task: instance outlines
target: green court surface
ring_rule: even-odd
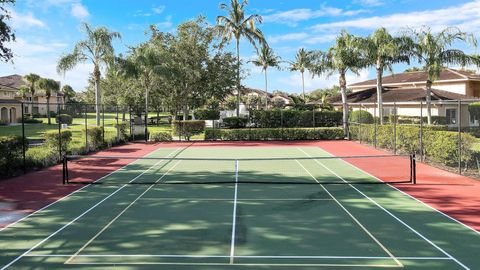
[[[138,160],[99,180],[102,185],[90,185],[9,227],[0,231],[0,269],[257,269],[367,269],[390,268],[423,269],[480,269],[480,234],[388,185],[366,185],[353,183],[379,180],[340,159],[307,159],[247,161],[241,158],[256,158],[330,156],[318,147],[184,147],[178,148],[160,148],[149,157],[202,158],[228,158],[232,160]],[[311,181],[312,185],[294,184],[295,180],[301,182]]]

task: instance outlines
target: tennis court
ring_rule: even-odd
[[[378,179],[348,162],[349,158],[336,158],[320,148],[308,146],[288,147],[160,147],[154,152],[141,159],[133,159],[130,164],[103,177],[94,184],[87,185],[65,198],[0,231],[0,269],[290,269],[346,268],[351,269],[405,268],[410,269],[480,269],[480,234],[475,231],[403,193],[390,184],[379,184],[383,180],[404,185],[411,185],[411,161],[408,157],[396,158],[389,179]],[[71,168],[69,174],[81,174],[107,164],[112,157],[83,158],[73,157],[69,164],[76,164],[77,171]],[[366,157],[374,163],[377,158],[392,158],[386,157]]]

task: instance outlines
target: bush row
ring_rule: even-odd
[[[281,110],[278,109],[274,110],[254,110],[250,111],[250,120],[253,126],[264,128],[276,128],[283,127],[287,128],[300,127],[327,127],[338,126],[342,124],[342,112],[334,111],[314,111],[292,110]]]
[[[0,175],[9,175],[20,169],[21,169],[23,156],[23,147],[28,148],[28,142],[20,136],[6,136],[4,137],[0,137]]]
[[[192,120],[180,121],[176,120],[172,122],[172,129],[173,135],[182,137],[189,141],[192,136],[194,135],[201,134],[205,129],[205,121],[201,120]]]
[[[458,159],[458,148],[459,144],[457,132],[450,131],[446,131],[444,127],[432,126],[423,127],[423,154],[430,160],[449,166],[453,166],[457,165]],[[408,153],[420,153],[420,127],[408,125],[396,125],[396,136],[394,137],[393,125],[378,125],[376,135],[376,143],[379,148],[394,149],[395,146],[398,151]],[[373,144],[375,139],[374,125],[365,124],[360,126],[350,126],[350,138],[359,140]],[[463,163],[468,163],[472,161],[473,155],[471,148],[475,138],[469,134],[463,133],[461,137],[461,159]]]
[[[220,117],[220,111],[218,110],[200,109],[194,112],[195,119],[200,120],[218,120]]]
[[[149,141],[158,142],[168,141],[172,141],[173,139],[171,133],[169,132],[154,131],[150,133],[149,137]]]
[[[205,133],[205,139],[208,140],[228,140],[226,141],[235,140],[334,140],[343,138],[343,129],[334,127],[325,127],[321,128],[263,128],[241,129],[207,129]]]

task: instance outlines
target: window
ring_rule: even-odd
[[[446,109],[446,124],[449,125],[455,125],[457,122],[457,109]]]

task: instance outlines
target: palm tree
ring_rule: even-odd
[[[348,137],[348,117],[347,90],[346,73],[349,71],[358,74],[360,70],[366,66],[366,61],[363,59],[361,51],[358,45],[358,39],[354,36],[343,30],[337,38],[334,45],[325,52],[319,51],[315,51],[313,54],[313,62],[311,68],[312,76],[319,76],[323,74],[330,76],[335,73],[339,73],[339,83],[343,106],[343,125],[345,137]]]
[[[22,102],[25,102],[25,100],[27,96],[27,95],[30,91],[29,87],[25,86],[26,85],[21,85],[19,88],[18,92],[20,95],[22,99]]]
[[[430,27],[423,27],[417,30],[408,29],[407,33],[409,33],[413,41],[412,55],[422,64],[424,64],[423,70],[427,73],[426,90],[427,118],[428,124],[431,124],[431,92],[434,81],[439,78],[441,71],[448,65],[457,65],[464,66],[473,64],[479,66],[480,60],[477,56],[468,55],[459,49],[451,48],[455,42],[461,41],[476,47],[477,42],[473,35],[461,31],[456,27],[449,27],[437,33],[433,33]]]
[[[302,97],[304,101],[306,103],[305,87],[304,74],[305,70],[309,68],[311,64],[312,53],[308,51],[307,51],[303,48],[302,48],[297,51],[295,58],[295,61],[289,62],[290,66],[290,71],[300,71],[302,78]]]
[[[34,73],[32,73],[25,75],[23,78],[29,83],[29,87],[31,96],[31,101],[29,107],[29,111],[32,115],[33,111],[33,105],[34,95],[36,90],[35,88],[37,83],[41,78],[40,76]]]
[[[64,85],[61,90],[62,94],[63,92],[63,97],[64,103],[66,103],[72,100],[76,93],[73,88],[69,85]]]
[[[112,45],[113,39],[121,38],[120,33],[110,31],[105,27],[100,27],[93,29],[85,22],[82,26],[87,38],[78,42],[71,53],[62,56],[59,60],[57,66],[57,73],[64,73],[69,70],[73,69],[77,64],[89,61],[93,64],[93,75],[95,86],[96,114],[97,127],[100,125],[101,98],[100,91],[101,66],[105,64],[107,65],[111,63],[114,57],[114,49]]]
[[[261,30],[256,27],[256,23],[262,23],[262,16],[255,14],[247,16],[246,17],[244,9],[248,4],[248,0],[243,0],[241,3],[237,0],[230,0],[230,5],[221,3],[220,8],[227,11],[228,16],[217,16],[216,20],[217,22],[217,30],[224,41],[229,41],[234,37],[236,42],[237,62],[237,102],[236,113],[239,117],[240,93],[240,50],[239,46],[240,40],[243,36],[251,44],[255,47],[257,42],[262,45],[266,43],[265,38]]]
[[[377,99],[379,114],[380,124],[383,124],[383,105],[382,92],[383,88],[382,79],[384,70],[387,70],[393,73],[392,65],[398,63],[410,63],[410,55],[409,50],[411,46],[411,39],[406,36],[394,37],[386,30],[388,29],[382,27],[378,29],[366,38],[359,38],[361,48],[368,66],[375,67],[376,71],[377,87]]]
[[[265,109],[268,109],[268,90],[267,71],[268,67],[274,67],[279,68],[280,62],[281,61],[280,57],[276,55],[273,51],[268,45],[264,44],[261,48],[261,51],[257,50],[257,59],[251,61],[255,66],[262,67],[265,77]]]
[[[51,124],[50,111],[50,98],[53,92],[58,92],[60,89],[60,84],[59,82],[52,79],[44,78],[43,78],[39,80],[38,84],[41,89],[45,91],[45,94],[47,102],[47,114],[48,122],[49,126]]]
[[[155,85],[155,75],[161,74],[163,72],[163,68],[161,65],[161,55],[155,47],[149,44],[143,44],[133,49],[132,53],[128,59],[117,58],[119,65],[120,73],[126,77],[131,77],[140,79],[145,90],[145,124],[148,119],[148,106],[149,94]],[[145,125],[145,134],[147,134],[147,125]]]

